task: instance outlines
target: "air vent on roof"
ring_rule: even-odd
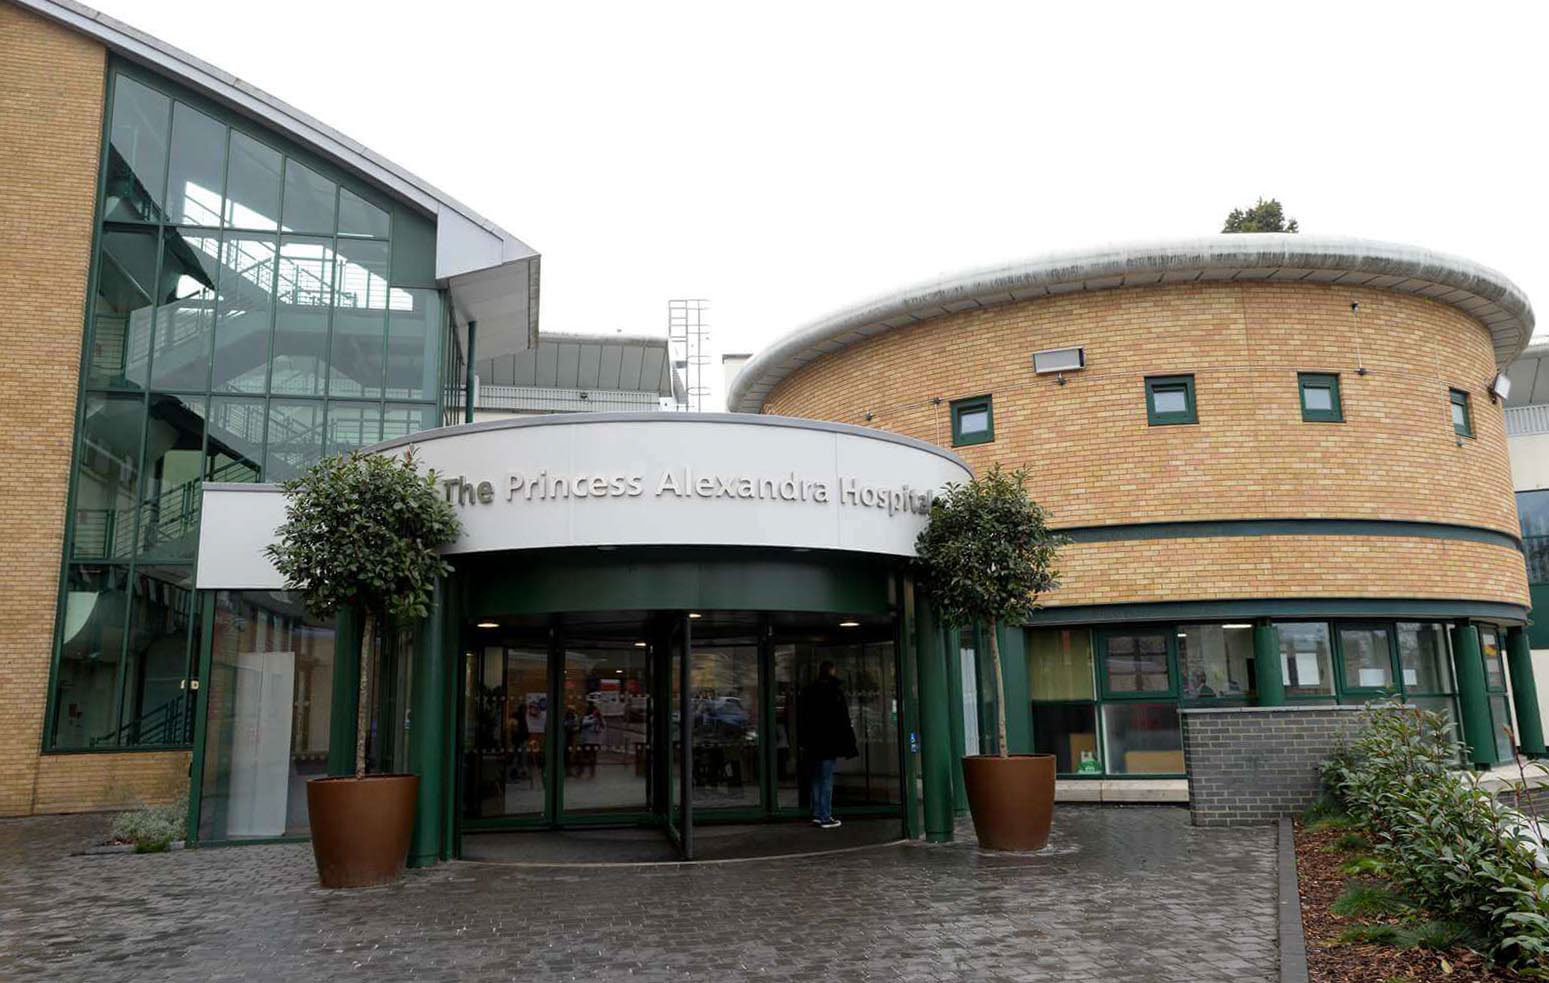
[[[1085,366],[1084,347],[1071,347],[1037,352],[1034,355],[1034,365],[1036,374],[1046,374],[1077,371]]]

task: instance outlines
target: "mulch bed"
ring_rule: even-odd
[[[1517,981],[1529,978],[1493,966],[1477,954],[1461,947],[1445,951],[1371,944],[1343,944],[1335,941],[1341,932],[1352,925],[1386,920],[1379,918],[1343,918],[1332,914],[1329,908],[1351,879],[1337,870],[1351,855],[1329,851],[1325,847],[1345,831],[1335,830],[1309,831],[1298,821],[1295,836],[1298,877],[1310,983],[1432,983],[1474,983],[1478,981]]]

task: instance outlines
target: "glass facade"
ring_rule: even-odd
[[[198,635],[191,592],[203,482],[286,481],[323,456],[438,425],[445,317],[428,257],[393,247],[399,237],[434,240],[433,222],[328,168],[255,125],[136,68],[112,68],[98,232],[87,318],[56,664],[46,745],[60,751],[188,744],[191,739]]]
[[[293,594],[264,591],[222,591],[214,594],[210,673],[205,687],[207,706],[204,769],[199,808],[200,842],[307,834],[308,828],[305,781],[326,774],[330,735],[335,635],[333,623],[310,617]]]
[[[1185,773],[1180,708],[1259,705],[1259,673],[1252,624],[1231,622],[1028,629],[1026,644],[1033,748],[1055,756],[1057,774],[1073,776],[1181,776]],[[1393,696],[1439,713],[1455,727],[1458,718],[1449,625],[1438,622],[1279,622],[1272,625],[1288,703],[1360,704]],[[1490,666],[1495,628],[1480,628],[1493,713],[1507,712],[1504,668]]]

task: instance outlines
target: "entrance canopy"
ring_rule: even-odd
[[[412,447],[424,467],[435,470],[443,494],[457,507],[464,534],[443,551],[449,555],[543,548],[645,546],[728,546],[840,551],[908,557],[927,519],[930,501],[950,482],[967,480],[972,473],[962,460],[934,445],[877,431],[830,423],[753,414],[583,414],[512,419],[437,429],[372,447],[374,453],[403,454]],[[284,584],[263,552],[283,519],[284,499],[276,485],[206,484],[197,581],[199,589],[278,589]]]

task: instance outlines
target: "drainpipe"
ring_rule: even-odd
[[[467,324],[467,336],[468,340],[465,379],[465,404],[464,423],[470,423],[474,422],[475,367],[476,321],[470,320]]]
[[[1534,759],[1546,757],[1546,752],[1530,647],[1525,629],[1519,626],[1508,629],[1506,633],[1507,660],[1517,720],[1517,743],[1523,754]]]
[[[1478,630],[1474,624],[1463,621],[1453,629],[1453,648],[1463,736],[1469,748],[1469,759],[1475,767],[1484,769],[1496,763],[1496,745],[1492,728]]]

